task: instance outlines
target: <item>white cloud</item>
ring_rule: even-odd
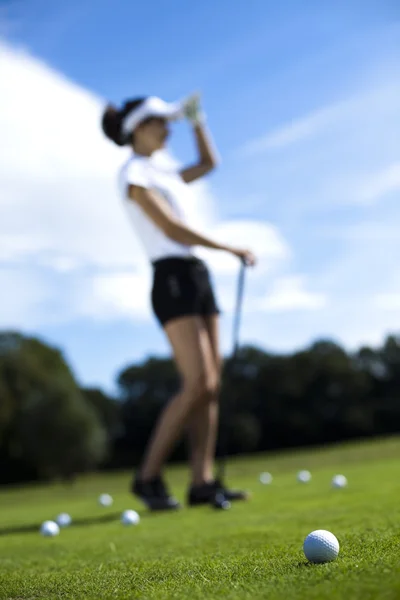
[[[400,325],[397,304],[400,209],[377,202],[399,188],[399,123],[398,86],[389,83],[374,91],[323,109],[282,127],[254,145],[248,177],[260,158],[259,189],[252,192],[263,197],[280,199],[267,208],[286,211],[286,220],[274,217],[277,227],[261,219],[222,220],[208,185],[203,182],[193,185],[193,198],[187,208],[188,218],[198,229],[225,242],[254,249],[260,260],[258,268],[247,271],[244,307],[243,338],[279,350],[290,350],[325,334],[353,347],[360,343],[379,343],[383,334]],[[0,49],[0,80],[9,82],[0,97],[0,128],[3,134],[0,149],[0,327],[33,327],[64,322],[77,318],[105,321],[135,319],[154,323],[149,304],[150,272],[144,255],[133,234],[117,193],[115,175],[126,154],[105,140],[98,126],[103,102],[24,52],[2,45]],[[201,250],[197,252],[210,262],[223,312],[230,314],[235,304],[238,262],[228,254]],[[352,203],[355,211],[378,210],[372,213],[339,213],[338,206]],[[223,323],[224,340],[230,339],[230,318]],[[26,102],[26,89],[30,89],[30,102]],[[272,161],[267,174],[266,156]]]
[[[227,221],[212,225],[209,234],[223,243],[249,249],[255,252],[258,260],[256,272],[259,278],[272,270],[277,269],[291,257],[291,251],[287,243],[276,227],[271,224],[250,220]],[[206,259],[212,256],[213,270],[219,275],[230,275],[238,269],[238,262],[236,258],[224,252],[212,252],[199,247],[197,254]]]
[[[113,146],[105,139],[100,129],[100,120],[103,103],[100,99],[70,81],[25,51],[0,42],[0,80],[7,82],[0,97],[0,129],[3,135],[0,150],[0,265],[7,267],[2,273],[1,319],[4,327],[10,320],[14,325],[34,327],[84,316],[91,319],[150,318],[149,298],[150,272],[145,256],[126,218],[116,185],[116,174],[128,151]],[[201,230],[231,244],[248,245],[260,256],[260,267],[254,277],[262,278],[264,272],[273,270],[291,255],[288,246],[277,229],[267,223],[250,221],[221,222],[209,186],[202,182],[192,186],[192,200],[186,209],[189,221]],[[214,271],[218,277],[230,276],[237,263],[232,257],[213,252]],[[159,160],[174,160],[161,154]],[[220,286],[224,295],[223,280]]]
[[[359,189],[355,194],[355,198],[360,202],[365,203],[370,203],[376,200],[384,197],[391,192],[400,191],[400,162],[390,165],[371,175],[370,174],[366,174],[365,178]]]
[[[391,293],[383,293],[376,295],[373,299],[373,304],[377,309],[385,311],[397,311],[400,315],[400,292],[395,292]]]
[[[298,119],[294,119],[281,127],[261,137],[249,141],[243,145],[240,151],[245,156],[250,156],[268,151],[281,149],[310,137],[319,132],[325,127],[329,125],[342,110],[346,108],[346,105],[340,104],[332,107],[321,108],[305,116]]]
[[[259,310],[269,312],[279,312],[311,310],[317,310],[322,308],[327,304],[327,300],[324,294],[307,291],[305,278],[301,276],[287,276],[276,279],[272,284],[271,288],[264,297],[255,301],[254,306]]]
[[[397,211],[387,223],[381,216],[381,221],[371,219],[359,220],[356,226],[336,226],[335,234],[329,241],[329,245],[335,242],[336,251],[330,258],[314,265],[312,280],[312,291],[318,295],[312,299],[319,303],[319,309],[311,312],[302,311],[301,317],[295,312],[282,312],[274,311],[272,319],[260,321],[258,328],[259,336],[264,336],[266,343],[273,339],[273,347],[289,350],[293,346],[300,346],[318,337],[330,337],[349,348],[353,349],[362,344],[379,345],[388,333],[400,330],[400,308],[399,299],[400,279],[398,265],[398,256],[400,252],[400,239],[396,231],[395,224],[400,222],[400,211]],[[316,253],[327,253],[324,244],[327,233],[323,230],[311,238],[309,243],[314,244]],[[310,283],[302,288],[310,290]]]
[[[400,86],[395,79],[387,83],[379,83],[378,87],[372,86],[359,91],[349,98],[317,109],[303,116],[295,117],[280,127],[257,138],[245,142],[238,151],[239,155],[251,157],[262,154],[283,151],[295,146],[298,153],[302,144],[317,141],[324,137],[326,142],[332,135],[337,138],[343,135],[350,142],[358,141],[363,136],[367,142],[370,133],[376,133],[376,125],[383,117],[387,121],[386,126],[390,128],[392,116],[398,111],[396,102],[400,92]],[[398,143],[394,136],[389,136],[387,144]],[[360,123],[364,125],[360,131]]]
[[[362,89],[355,89],[351,97],[340,102],[330,103],[300,117],[293,102],[293,116],[276,129],[244,144],[235,156],[246,169],[246,179],[250,181],[253,195],[262,197],[279,228],[288,236],[293,257],[291,269],[306,274],[306,281],[291,275],[286,266],[275,281],[267,279],[264,290],[254,295],[264,312],[251,313],[250,306],[243,324],[247,339],[271,348],[287,351],[310,342],[318,337],[331,337],[351,348],[364,344],[379,344],[386,334],[400,329],[398,258],[400,254],[400,205],[396,197],[400,189],[400,88],[398,76],[399,57],[393,55],[364,76]],[[310,85],[310,99],[312,95],[312,82],[304,82]],[[296,303],[304,308],[299,312],[295,307]],[[288,91],[280,89],[277,94]]]
[[[146,292],[150,287],[150,278],[149,273],[137,274],[115,272],[108,274],[100,274],[91,278],[90,285],[82,285],[82,290],[75,298],[75,314],[91,320],[133,319],[150,320],[152,316],[150,311],[149,296]]]
[[[51,287],[49,286],[41,273],[35,273],[28,269],[23,270],[0,265],[0,328],[20,329],[22,322],[24,327],[30,328],[36,321],[37,314],[41,309],[51,293]]]
[[[387,201],[391,194],[400,191],[400,162],[397,161],[400,155],[400,148],[393,151],[393,157],[390,162],[381,166],[365,166],[361,164],[357,164],[357,158],[354,158],[354,169],[350,169],[348,164],[346,171],[338,172],[330,174],[325,182],[321,182],[320,187],[321,191],[320,196],[315,203],[321,203],[321,196],[324,200],[324,204],[328,206],[369,206]],[[383,141],[376,144],[383,143]]]
[[[252,175],[252,181],[265,177],[262,192],[253,187],[253,194],[261,193],[268,198],[280,197],[282,210],[290,211],[292,218],[309,213],[326,213],[334,207],[367,206],[390,199],[391,195],[399,190],[400,130],[400,116],[398,70],[393,64],[390,73],[383,63],[382,68],[385,78],[366,78],[363,89],[358,89],[346,100],[321,107],[310,113],[293,119],[274,131],[244,144],[237,152],[238,158],[248,157],[246,168]]]

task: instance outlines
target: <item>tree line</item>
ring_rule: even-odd
[[[0,332],[0,485],[37,480],[49,481],[56,479],[71,481],[80,473],[101,469],[113,470],[132,467],[138,463],[158,415],[164,405],[179,388],[179,379],[172,359],[153,357],[124,369],[117,375],[117,395],[112,398],[100,389],[80,387],[61,351],[36,338],[11,331]],[[330,340],[321,340],[302,350],[284,355],[269,353],[260,348],[248,346],[242,348],[234,362],[230,359],[225,359],[221,397],[220,439],[226,439],[228,453],[232,455],[322,444],[355,438],[397,433],[400,428],[400,336],[389,335],[380,348],[363,347],[352,354]],[[186,447],[183,439],[175,448],[171,460],[176,461],[186,458]]]

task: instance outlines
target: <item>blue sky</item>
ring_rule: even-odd
[[[206,181],[193,188],[193,200],[188,210],[192,223],[219,238],[251,246],[260,257],[259,267],[248,276],[242,339],[273,351],[292,351],[320,337],[331,337],[352,349],[363,343],[378,345],[389,331],[398,331],[400,322],[399,230],[400,150],[400,11],[393,2],[250,2],[207,1],[195,4],[178,1],[143,3],[97,0],[72,1],[62,7],[59,3],[35,0],[3,2],[0,7],[0,78],[8,84],[0,99],[0,125],[5,143],[0,150],[0,248],[1,326],[39,335],[63,350],[81,383],[111,389],[117,372],[129,362],[168,352],[167,344],[148,307],[149,270],[122,211],[115,184],[116,173],[126,154],[103,139],[97,123],[105,100],[119,101],[136,95],[155,94],[171,101],[199,89],[202,93],[210,127],[222,159],[221,167]],[[203,251],[211,267],[223,309],[222,347],[229,352],[236,267],[229,257]],[[179,123],[171,141],[171,154],[180,161],[192,161],[194,153],[189,127]]]

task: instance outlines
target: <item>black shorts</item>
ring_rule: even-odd
[[[187,316],[208,316],[220,314],[216,301],[212,286],[209,272],[204,262],[196,257],[170,257],[154,261],[153,266],[153,284],[151,294],[152,307],[155,315],[162,326],[172,319]]]

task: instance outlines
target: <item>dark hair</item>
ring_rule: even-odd
[[[127,100],[123,105],[121,109],[119,110],[112,104],[107,105],[103,113],[101,123],[102,129],[105,135],[116,144],[119,146],[123,146],[130,142],[130,137],[123,134],[121,130],[122,119],[132,110],[140,106],[146,99],[146,97],[131,100]]]

